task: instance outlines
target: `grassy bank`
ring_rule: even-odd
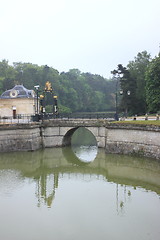
[[[121,124],[125,125],[123,124],[133,124],[131,125],[135,124],[138,125],[136,124],[143,125],[149,125],[160,126],[160,120],[134,120],[136,121],[132,120],[128,121],[127,120],[125,121],[115,121],[111,123]]]

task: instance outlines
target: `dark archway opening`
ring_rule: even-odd
[[[62,145],[63,147],[66,146],[71,146],[71,142],[72,136],[74,133],[78,128],[77,126],[77,128],[73,128],[68,131],[65,135],[63,139]]]

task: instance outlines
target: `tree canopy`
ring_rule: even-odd
[[[60,73],[55,69],[46,65],[44,66],[39,66],[35,64],[29,63],[24,63],[18,62],[14,63],[11,67],[5,59],[0,64],[0,91],[1,93],[7,89],[11,89],[14,85],[19,84],[23,84],[26,88],[30,89],[34,89],[34,85],[40,85],[40,93],[43,92],[46,82],[49,81],[52,85],[54,91],[54,95],[58,95],[59,106],[61,111],[68,112],[88,112],[103,111],[114,110],[114,98],[112,94],[114,91],[114,83],[112,80],[108,80],[104,78],[99,75],[95,75],[90,73],[83,73],[78,69],[72,69],[67,72]],[[47,96],[47,104],[50,105],[52,104],[51,96]]]
[[[144,114],[147,110],[146,101],[146,96],[145,87],[146,83],[145,80],[145,76],[146,70],[151,60],[151,58],[150,54],[147,53],[147,51],[143,51],[143,52],[137,54],[137,55],[132,62],[131,60],[127,66],[127,67],[130,73],[130,74],[135,81],[136,83],[135,95],[136,105],[136,112]]]
[[[160,111],[160,87],[159,89],[160,81],[160,64],[159,57],[151,58],[150,54],[148,54],[146,50],[142,52],[137,54],[137,55],[132,62],[131,60],[125,68],[122,64],[118,64],[117,69],[112,71],[113,76],[117,78],[120,82],[118,91],[122,94],[119,98],[120,98],[119,105],[119,112],[126,112],[132,115],[137,115],[146,113],[151,112],[155,113]]]
[[[154,58],[149,65],[146,72],[146,100],[149,113],[150,112],[158,112],[160,109],[160,53],[159,56]]]
[[[93,74],[88,72],[84,73],[77,69],[71,69],[67,72],[62,72],[60,73],[55,69],[46,65],[39,66],[39,65],[30,63],[14,62],[13,65],[9,65],[8,61],[4,59],[0,63],[0,94],[6,90],[12,88],[17,84],[22,84],[29,89],[34,89],[34,85],[40,85],[40,93],[43,93],[46,81],[50,82],[54,91],[54,95],[58,96],[58,100],[60,111],[65,112],[92,112],[115,111],[116,107],[116,102],[118,99],[118,108],[119,112],[123,112],[129,114],[143,114],[149,112],[155,113],[160,111],[160,56],[151,59],[151,55],[144,51],[137,54],[134,60],[130,61],[126,67],[121,64],[118,64],[117,69],[112,71],[113,77],[112,79],[107,79],[97,74]],[[51,106],[53,101],[50,95],[47,98],[47,104]]]

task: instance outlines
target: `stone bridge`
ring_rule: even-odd
[[[57,147],[61,147],[66,146],[71,144],[71,138],[73,133],[80,127],[84,127],[90,131],[95,137],[97,141],[97,146],[106,149],[106,153],[127,154],[136,154],[153,158],[160,159],[160,126],[133,124],[118,123],[118,124],[110,122],[104,119],[71,119],[67,120],[67,119],[53,119],[35,123],[24,124],[6,125],[0,125],[0,152],[19,151],[33,151],[42,148]]]
[[[99,119],[93,120],[80,120],[74,119],[76,120],[56,120],[44,121],[43,124],[42,134],[43,138],[43,146],[46,147],[53,147],[66,146],[71,145],[71,138],[74,132],[80,127],[84,127],[90,131],[94,136],[96,138],[97,144],[98,147],[105,148],[106,142],[106,127],[107,121],[105,120],[97,120]]]

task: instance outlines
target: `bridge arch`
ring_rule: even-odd
[[[63,146],[70,146],[71,144],[71,140],[72,136],[74,133],[79,127],[74,127],[76,128],[72,128],[66,132],[67,133],[63,136],[62,145]]]
[[[62,142],[62,146],[70,146],[71,144],[71,140],[74,133],[78,128],[81,128],[79,127],[76,127],[69,129],[64,136]],[[95,140],[98,147],[98,140],[95,135],[95,132],[90,129],[87,127],[82,127],[91,133],[95,139]]]

